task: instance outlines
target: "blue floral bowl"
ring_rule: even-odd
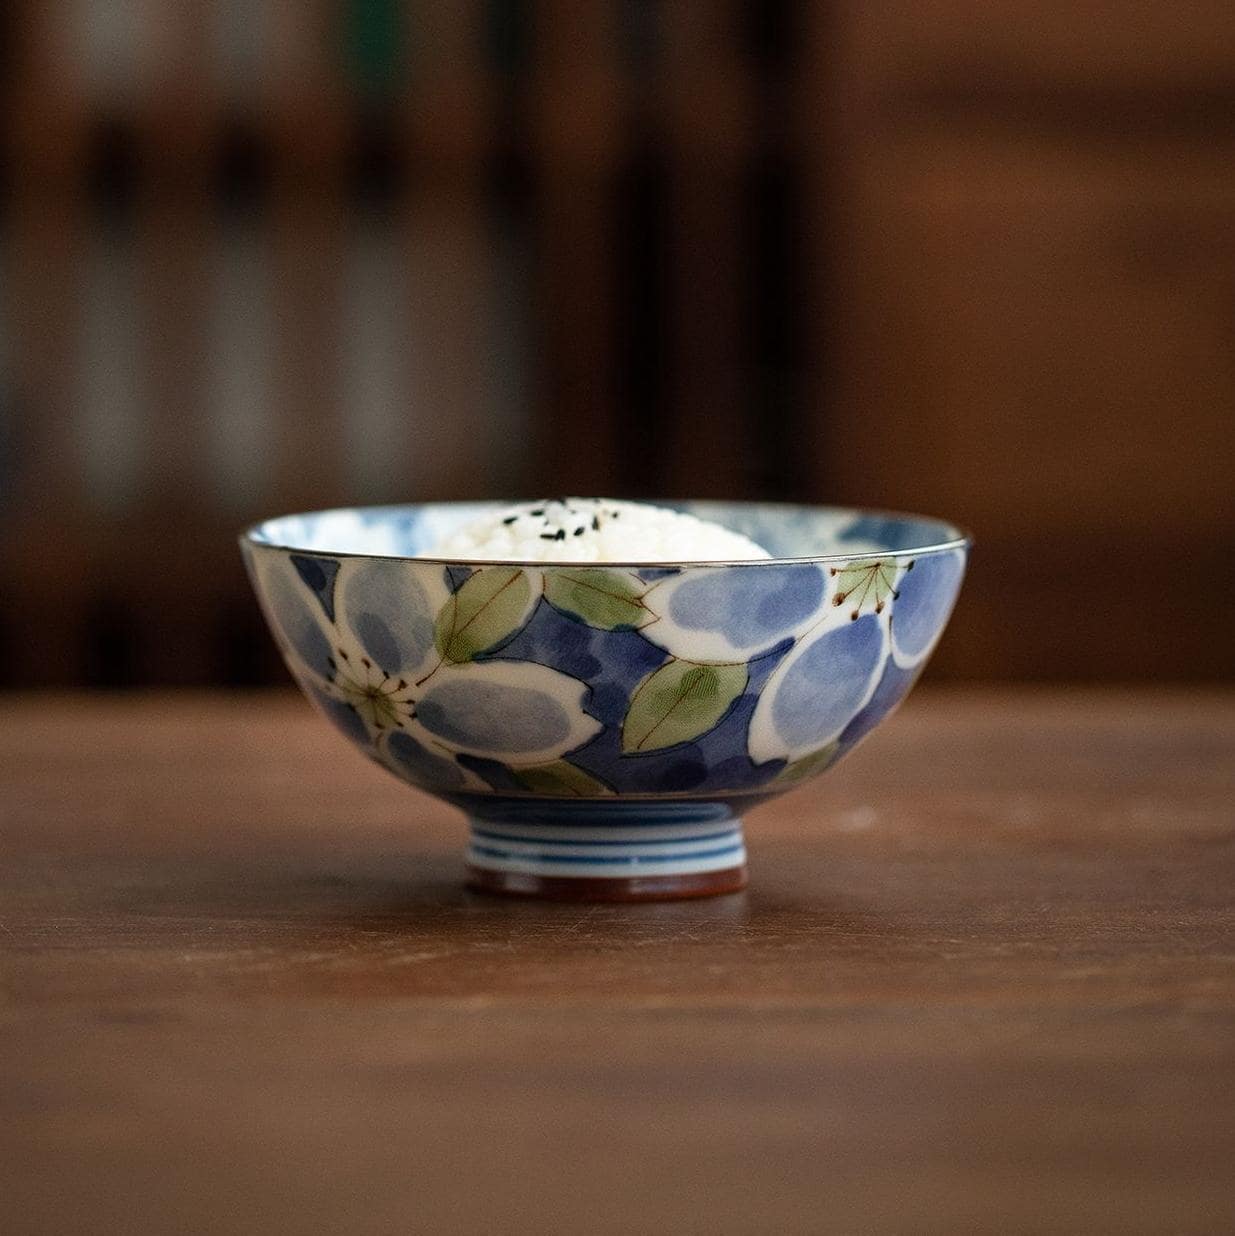
[[[586,899],[653,899],[730,892],[746,884],[743,811],[829,768],[871,731],[906,695],[947,623],[964,574],[969,541],[954,525],[915,516],[801,506],[693,502],[669,504],[749,535],[776,557],[747,563],[617,564],[459,563],[413,556],[499,504],[458,503],[326,511],[269,520],[243,534],[242,551],[266,618],[294,677],[315,705],[370,758],[395,775],[464,809],[472,825],[468,863],[474,884],[498,891]]]

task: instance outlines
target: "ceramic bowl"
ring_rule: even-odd
[[[852,749],[898,704],[924,666],[952,611],[965,569],[969,539],[952,524],[916,516],[804,506],[691,502],[668,504],[747,534],[776,557],[745,563],[611,564],[465,563],[413,556],[498,504],[457,503],[325,511],[273,519],[244,532],[241,546],[261,606],[293,676],[316,707],[368,757],[400,778],[463,809],[472,825],[467,862],[473,884],[495,891],[591,900],[671,898],[734,891],[747,882],[742,817],[748,809],[825,771]]]

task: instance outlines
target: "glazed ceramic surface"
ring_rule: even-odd
[[[682,876],[741,868],[745,857],[739,816],[744,807],[824,771],[867,735],[904,698],[946,625],[964,574],[968,542],[957,528],[931,519],[831,509],[749,504],[667,503],[744,532],[776,556],[738,564],[604,565],[454,563],[412,557],[496,504],[454,504],[331,511],[272,520],[246,532],[241,545],[264,612],[293,675],[316,706],[370,758],[399,777],[463,807],[472,818],[472,868],[588,880]]]

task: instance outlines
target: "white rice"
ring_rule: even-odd
[[[737,561],[769,558],[768,552],[748,538],[718,524],[654,505],[609,499],[569,498],[519,504],[483,517],[459,529],[419,556],[460,560],[673,563],[695,561]]]

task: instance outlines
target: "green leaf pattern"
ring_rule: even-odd
[[[634,573],[600,568],[581,568],[545,572],[545,597],[556,609],[593,627],[605,630],[636,629],[653,618],[642,598],[647,586]]]
[[[475,571],[447,601],[438,613],[434,631],[437,651],[444,661],[458,664],[471,661],[478,655],[493,649],[517,633],[528,619],[534,598],[532,586],[526,572],[520,568],[488,567]]]
[[[789,763],[775,776],[774,781],[780,784],[795,784],[811,776],[828,768],[837,758],[840,747],[839,740],[834,740],[822,748]]]
[[[748,679],[747,666],[740,664],[700,664],[671,658],[642,681],[633,694],[622,727],[622,750],[628,754],[655,751],[697,738],[717,725],[745,689]]]
[[[565,760],[512,770],[516,780],[529,791],[547,796],[566,797],[593,797],[610,794],[612,790],[597,778]]]

